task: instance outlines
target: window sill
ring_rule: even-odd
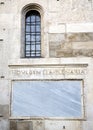
[[[86,118],[85,117],[81,118],[83,117],[80,118],[76,118],[72,117],[73,118],[69,117],[68,118],[64,117],[11,117],[8,119],[13,120],[79,120],[86,121]]]
[[[90,61],[91,58],[86,58],[88,57],[84,58],[79,58],[79,59],[74,57],[70,58],[46,58],[40,57],[42,58],[28,58],[14,59],[10,59],[8,63],[8,65],[9,67],[14,66],[32,66],[35,65],[35,66],[39,65],[37,66],[42,65],[70,65],[70,66],[74,64],[76,66],[81,66],[81,64],[85,66],[87,66],[89,61]]]

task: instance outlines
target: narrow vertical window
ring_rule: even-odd
[[[32,11],[27,12],[25,18],[25,57],[30,58],[36,58],[41,57],[41,19],[40,14],[39,12],[35,10],[30,10]]]

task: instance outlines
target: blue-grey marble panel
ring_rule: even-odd
[[[14,116],[26,116],[51,117],[81,117],[82,115],[81,99],[81,95],[82,81],[68,80],[64,80],[60,81],[14,81],[13,84],[12,96],[11,115]]]

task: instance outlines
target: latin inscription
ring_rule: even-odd
[[[82,75],[86,74],[86,69],[76,68],[35,68],[31,69],[14,69],[12,70],[12,74],[15,75],[22,76],[20,75],[27,76],[32,76],[30,75],[34,76],[33,75],[37,76],[42,75]]]

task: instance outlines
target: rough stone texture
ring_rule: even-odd
[[[33,121],[30,121],[29,123],[29,127],[30,129],[28,130],[34,130],[33,127]]]
[[[93,74],[93,59],[91,58],[84,58],[78,57],[73,58],[69,57],[71,58],[56,58],[38,59],[26,59],[20,60],[20,59],[16,61],[17,60],[11,60],[11,62],[12,68],[10,66],[10,71],[13,67],[15,71],[15,69],[20,69],[20,66],[23,71],[22,67],[29,65],[28,66],[28,67],[33,64],[34,68],[36,64],[36,68],[37,66],[37,62],[39,66],[40,64],[41,66],[41,62],[44,66],[44,70],[46,64],[48,69],[48,64],[51,68],[50,64],[51,66],[52,64],[54,69],[54,65],[58,65],[63,66],[61,65],[65,64],[70,67],[69,70],[72,66],[72,68],[77,68],[83,65],[86,65],[86,69],[89,71],[85,73],[85,74],[81,76],[76,74],[74,75],[66,75],[65,74],[64,79],[83,79],[84,81],[85,104],[85,108],[86,118],[85,122],[83,124],[83,119],[81,120],[77,119],[73,120],[67,119],[69,120],[59,119],[55,119],[47,120],[49,119],[43,120],[45,119],[41,120],[37,119],[31,121],[33,122],[31,125],[29,120],[17,120],[17,128],[23,129],[24,130],[26,128],[33,130],[39,129],[54,130],[58,129],[62,130],[64,125],[66,129],[69,130],[70,127],[71,129],[72,130],[87,130],[92,127],[92,123],[90,123],[91,125],[88,125],[88,123],[90,120],[93,121],[93,118],[91,113],[93,113],[93,107],[92,95],[93,89],[91,84],[93,84],[93,80],[91,80],[91,78]],[[16,74],[13,78],[12,76],[11,78],[16,79],[23,79],[27,78],[29,81],[29,75],[28,78],[22,75],[23,76],[20,76]],[[48,75],[49,76],[44,76],[43,78],[47,78],[52,79],[50,78],[58,79],[58,74],[57,76],[51,75],[52,76]],[[35,75],[33,75],[36,80],[36,78],[40,79],[40,76]],[[33,79],[32,76],[31,74],[31,79]],[[60,79],[63,79],[61,76]],[[88,129],[86,129],[86,125],[87,127]],[[39,68],[40,70],[40,65]],[[87,66],[88,64],[88,68]],[[41,76],[42,78],[42,74]],[[24,129],[23,127],[24,125]],[[26,70],[26,67],[25,68]],[[35,71],[35,68],[34,69]],[[85,77],[82,77],[83,76]]]
[[[92,130],[93,129],[93,125],[92,121],[88,121],[87,123],[85,122],[83,122],[83,129],[86,130]]]
[[[68,56],[72,57],[73,55],[73,51],[70,49],[64,49],[62,50],[56,51],[56,57],[70,57]]]
[[[64,125],[66,130],[93,130],[93,72],[93,0],[4,0],[0,2],[0,130],[60,130],[64,129]],[[44,66],[44,68],[48,68],[48,66],[54,66],[58,65],[61,66],[64,64],[73,67],[84,64],[89,66],[87,67],[88,71],[87,74],[83,78],[79,75],[74,76],[72,75],[63,75],[60,79],[84,79],[84,93],[85,105],[84,103],[85,108],[86,120],[84,121],[76,121],[80,119],[75,119],[75,121],[69,120],[56,120],[54,119],[48,120],[43,119],[43,120],[36,119],[32,121],[30,120],[19,120],[15,117],[16,119],[10,121],[10,129],[9,126],[9,109],[11,101],[11,90],[12,80],[33,80],[40,79],[40,76],[36,76],[30,77],[33,75],[27,76],[27,77],[23,75],[19,76],[18,74],[15,76],[11,73],[12,67],[19,69],[19,70],[23,68],[27,69],[32,67],[34,69],[35,65],[37,67]],[[22,46],[24,43],[24,38],[22,34],[22,26],[24,27],[24,24],[22,25],[22,9],[27,5],[32,3],[39,4],[43,8],[42,17],[42,58],[38,59],[37,58],[33,59],[26,59],[22,54],[22,49],[24,52],[24,48]],[[41,79],[52,79],[53,76],[49,75],[47,76],[43,76]],[[58,79],[58,75],[53,78]]]
[[[56,57],[56,52],[57,48],[60,49],[60,47],[64,44],[65,38],[65,34],[49,34],[49,46],[50,52],[49,50],[51,58],[52,56],[55,57]]]
[[[25,120],[21,121],[22,120],[11,120],[10,123],[10,130],[44,130],[45,129],[45,125],[43,124],[45,124],[43,120],[37,120],[29,121]]]
[[[44,120],[35,120],[37,121],[33,121],[33,130],[44,130],[45,129],[45,125]]]
[[[93,33],[93,24],[91,23],[70,23],[66,24],[66,25],[65,29],[66,27],[66,33]]]
[[[17,130],[17,122],[12,120],[10,122],[10,130]]]
[[[91,42],[74,42],[70,44],[72,44],[72,48],[75,49],[79,50],[78,49],[86,50],[86,49],[91,51],[91,50],[93,47],[93,41],[89,41]]]
[[[22,121],[18,120],[10,120],[10,130],[33,130],[33,121],[29,121],[25,120]]]
[[[93,49],[88,50],[87,48],[86,50],[80,49],[76,49],[78,50],[73,50],[73,56],[80,56],[93,57]]]
[[[58,121],[46,121],[45,126],[46,130],[52,130],[50,129],[54,130],[58,130],[56,129],[62,130],[67,129],[65,130],[69,130],[69,128],[72,130],[82,130],[81,122],[79,121],[74,122],[76,121],[60,121],[62,122]],[[74,125],[73,126],[73,124],[74,124]]]
[[[60,33],[61,34],[56,33],[52,34],[53,33],[49,34],[49,41],[51,42],[55,42],[57,44],[62,43],[65,39],[65,34],[63,33],[64,34]]]
[[[75,33],[69,34],[70,33],[66,34],[66,38],[68,42],[82,42],[93,41],[93,33]]]
[[[56,57],[70,57],[68,56],[73,57],[77,57],[77,56],[81,57],[79,56],[86,57],[93,57],[93,49],[88,50],[87,48],[87,50],[79,49],[74,50],[76,49],[73,50],[69,49],[63,49],[56,52]],[[53,53],[52,52],[52,54],[53,54]]]
[[[69,33],[62,35],[63,36],[59,35],[58,36],[60,37],[56,38],[58,37],[52,38],[56,35],[52,34],[50,36],[50,40],[51,38],[49,45],[50,43],[50,57],[73,57],[82,56],[93,57],[93,33],[70,33],[70,34]],[[64,36],[63,38],[61,37]],[[57,40],[58,42],[55,41]]]
[[[3,97],[1,98],[0,99],[0,105],[4,105],[9,104],[9,92],[8,85],[8,81],[5,79],[7,74],[6,75],[2,72],[4,72],[3,67],[2,65],[0,73],[0,97]]]
[[[17,130],[30,130],[29,123],[30,122],[24,121],[20,121],[18,122],[17,123]]]
[[[1,117],[6,118],[10,117],[9,116],[9,105],[0,105],[0,113]]]
[[[9,120],[3,119],[1,120],[0,118],[0,130],[10,130],[9,127]]]

